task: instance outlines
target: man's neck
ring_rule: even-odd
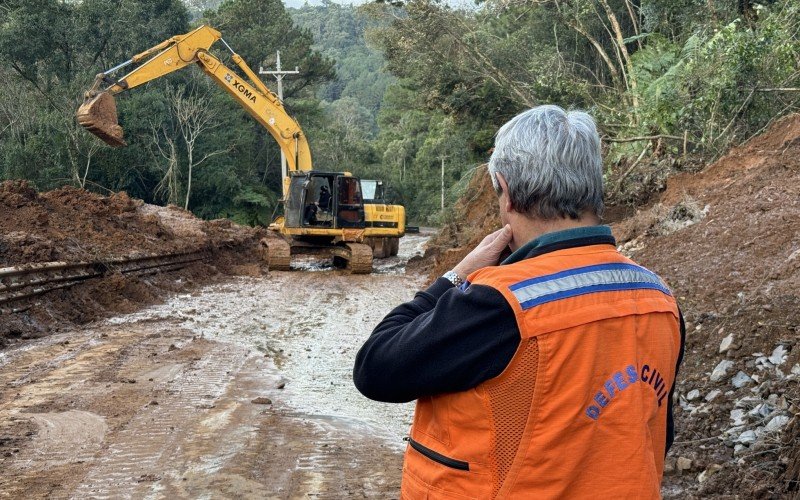
[[[570,229],[581,227],[586,227],[599,225],[601,221],[594,215],[585,215],[578,219],[563,218],[565,219],[544,220],[518,215],[518,219],[512,222],[513,238],[510,246],[512,250],[516,250],[531,241],[545,234]]]

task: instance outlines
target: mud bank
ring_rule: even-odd
[[[158,301],[169,293],[185,291],[227,275],[259,275],[266,270],[257,251],[257,242],[265,230],[239,226],[227,220],[204,221],[177,207],[157,207],[129,197],[123,192],[105,196],[70,187],[66,187],[44,193],[37,193],[24,181],[0,182],[0,268],[52,262],[75,263],[94,263],[103,270],[103,277],[85,280],[71,286],[9,303],[0,302],[0,348],[17,341],[40,337],[116,314],[131,312]],[[203,259],[177,273],[122,274],[113,263],[120,260],[192,252]]]

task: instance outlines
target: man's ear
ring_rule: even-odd
[[[495,172],[495,176],[499,186],[501,190],[501,198],[503,193],[506,195],[503,201],[505,204],[504,208],[506,212],[511,212],[514,208],[509,194],[508,185],[505,179],[501,173]]]

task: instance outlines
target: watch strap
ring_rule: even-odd
[[[464,281],[457,273],[451,270],[445,273],[442,277],[446,279],[451,282],[454,286],[458,287],[462,285]]]

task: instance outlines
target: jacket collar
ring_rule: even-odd
[[[602,225],[573,228],[544,234],[520,247],[502,262],[501,265],[511,264],[547,253],[568,248],[601,244],[617,245],[609,226]]]

